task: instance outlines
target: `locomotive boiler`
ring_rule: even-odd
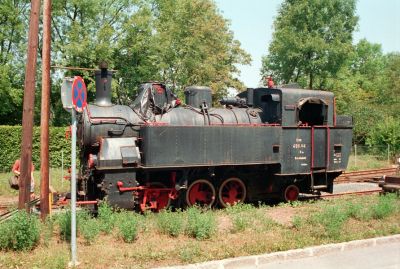
[[[295,201],[301,193],[332,192],[334,179],[344,171],[347,165],[352,141],[352,118],[345,116],[336,116],[334,95],[330,92],[278,87],[248,89],[235,97],[222,99],[220,108],[212,107],[212,94],[208,87],[192,86],[185,89],[185,105],[163,83],[151,82],[142,84],[134,101],[130,106],[111,104],[111,88],[112,72],[103,69],[96,72],[96,102],[88,105],[78,120],[78,141],[80,145],[80,172],[78,178],[78,194],[81,200],[98,200],[107,199],[110,204],[119,208],[157,211],[172,205],[180,207],[198,204],[204,206],[222,206],[242,202],[260,201],[272,198],[279,198],[285,201]]]

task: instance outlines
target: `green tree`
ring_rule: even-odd
[[[397,118],[389,117],[380,122],[373,126],[372,126],[371,130],[368,135],[366,142],[367,145],[372,146],[384,146],[389,145],[392,153],[396,154],[400,154],[400,120]],[[384,155],[386,147],[375,147],[379,149]]]
[[[235,65],[249,63],[250,56],[242,50],[238,41],[234,39],[233,34],[229,29],[229,24],[221,15],[212,0],[102,0],[52,0],[52,64],[90,68],[97,68],[99,61],[107,61],[110,69],[116,69],[113,82],[113,100],[124,105],[134,98],[136,90],[141,82],[152,80],[164,81],[180,90],[191,84],[201,84],[211,86],[215,93],[223,94],[228,87],[242,88],[242,83],[235,77],[239,72]],[[28,22],[30,5],[28,0],[5,0],[0,2],[0,96],[5,104],[0,109],[0,124],[21,124],[21,119],[26,47],[26,32]],[[60,98],[61,77],[81,75],[88,86],[88,100],[93,102],[95,94],[93,72],[81,71],[67,71],[53,70],[51,96],[51,124],[58,126],[68,124],[70,115],[62,109]],[[35,115],[35,123],[39,124],[41,83],[39,78],[37,84]],[[38,53],[38,67],[41,62],[41,38]],[[39,68],[37,78],[41,77]]]
[[[141,2],[138,8],[122,26],[123,33],[113,53],[113,59],[115,67],[118,71],[115,75],[116,81],[119,82],[115,84],[116,94],[116,101],[121,104],[131,103],[133,100],[138,87],[142,83],[148,81],[161,79],[159,72],[160,69],[157,65],[157,55],[156,44],[154,34],[154,18],[151,5],[145,2]]]
[[[386,64],[386,57],[384,56],[380,45],[371,43],[363,39],[353,46],[353,49],[349,55],[345,65],[336,73],[335,77],[331,77],[326,80],[326,87],[334,92],[337,99],[338,113],[343,114],[352,115],[354,119],[354,141],[357,143],[364,143],[367,136],[371,129],[371,126],[383,120],[385,114],[381,112],[384,108],[380,105],[382,97],[380,93],[383,89],[385,79],[384,72]]]
[[[382,89],[379,93],[381,97],[380,99],[383,105],[388,108],[388,112],[394,117],[398,117],[400,113],[400,53],[398,52],[394,53],[386,54],[386,64],[384,70],[383,69],[384,80],[379,88]]]
[[[88,68],[97,68],[101,60],[109,62],[109,68],[115,68],[114,59],[113,55],[118,45],[119,40],[123,34],[123,29],[122,25],[128,20],[130,15],[135,7],[133,0],[88,0],[84,1],[76,0],[53,0],[52,25],[52,58],[54,63],[65,66],[72,66]],[[51,98],[52,124],[58,126],[64,125],[68,123],[70,119],[68,113],[62,109],[60,97],[60,87],[61,83],[60,72],[53,77],[53,84]],[[94,100],[95,96],[95,92],[93,72],[83,71],[70,71],[63,72],[61,76],[68,76],[79,75],[83,77],[88,87],[88,98],[90,102]]]
[[[349,54],[352,50],[352,34],[357,24],[358,18],[355,14],[356,6],[356,0],[285,0],[281,6],[274,24],[274,29],[273,38],[269,48],[269,54],[263,58],[262,75],[271,75],[281,83],[297,82],[311,89],[315,88],[324,89],[328,78],[337,74],[337,73],[346,62]]]
[[[0,2],[0,98],[2,101],[2,106],[0,106],[0,124],[17,124],[21,122],[22,114],[22,103],[23,93],[22,89],[24,69],[24,56],[26,52],[26,32],[27,22],[26,18],[29,11],[29,1],[25,0],[5,0]]]
[[[156,42],[158,46],[157,57],[156,61],[161,75],[161,79],[171,85],[178,90],[190,85],[200,84],[210,86],[217,98],[226,93],[228,87],[243,88],[243,84],[234,76],[239,73],[236,64],[250,64],[250,57],[240,46],[239,41],[235,40],[233,34],[229,29],[229,22],[222,17],[213,1],[209,0],[155,0],[155,18]]]

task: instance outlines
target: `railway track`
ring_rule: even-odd
[[[320,195],[319,198],[325,199],[326,198],[335,198],[344,196],[349,195],[366,195],[377,194],[382,192],[382,190],[378,189],[374,190],[356,191],[345,192],[339,193],[334,193],[332,194],[328,193]]]
[[[343,183],[349,183],[366,182],[377,181],[373,179],[376,179],[381,177],[384,175],[393,175],[397,172],[397,168],[381,168],[383,169],[363,170],[351,172],[346,172],[341,175],[336,179],[335,179],[334,183],[340,184]]]

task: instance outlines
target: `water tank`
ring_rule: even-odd
[[[190,86],[186,88],[184,92],[185,96],[185,102],[186,104],[196,108],[200,108],[201,104],[206,103],[209,108],[212,106],[212,92],[210,88],[205,86]]]

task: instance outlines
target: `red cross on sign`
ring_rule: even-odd
[[[75,76],[72,86],[72,101],[74,109],[79,113],[83,112],[84,109],[87,105],[87,95],[86,86],[83,79],[79,76]]]

